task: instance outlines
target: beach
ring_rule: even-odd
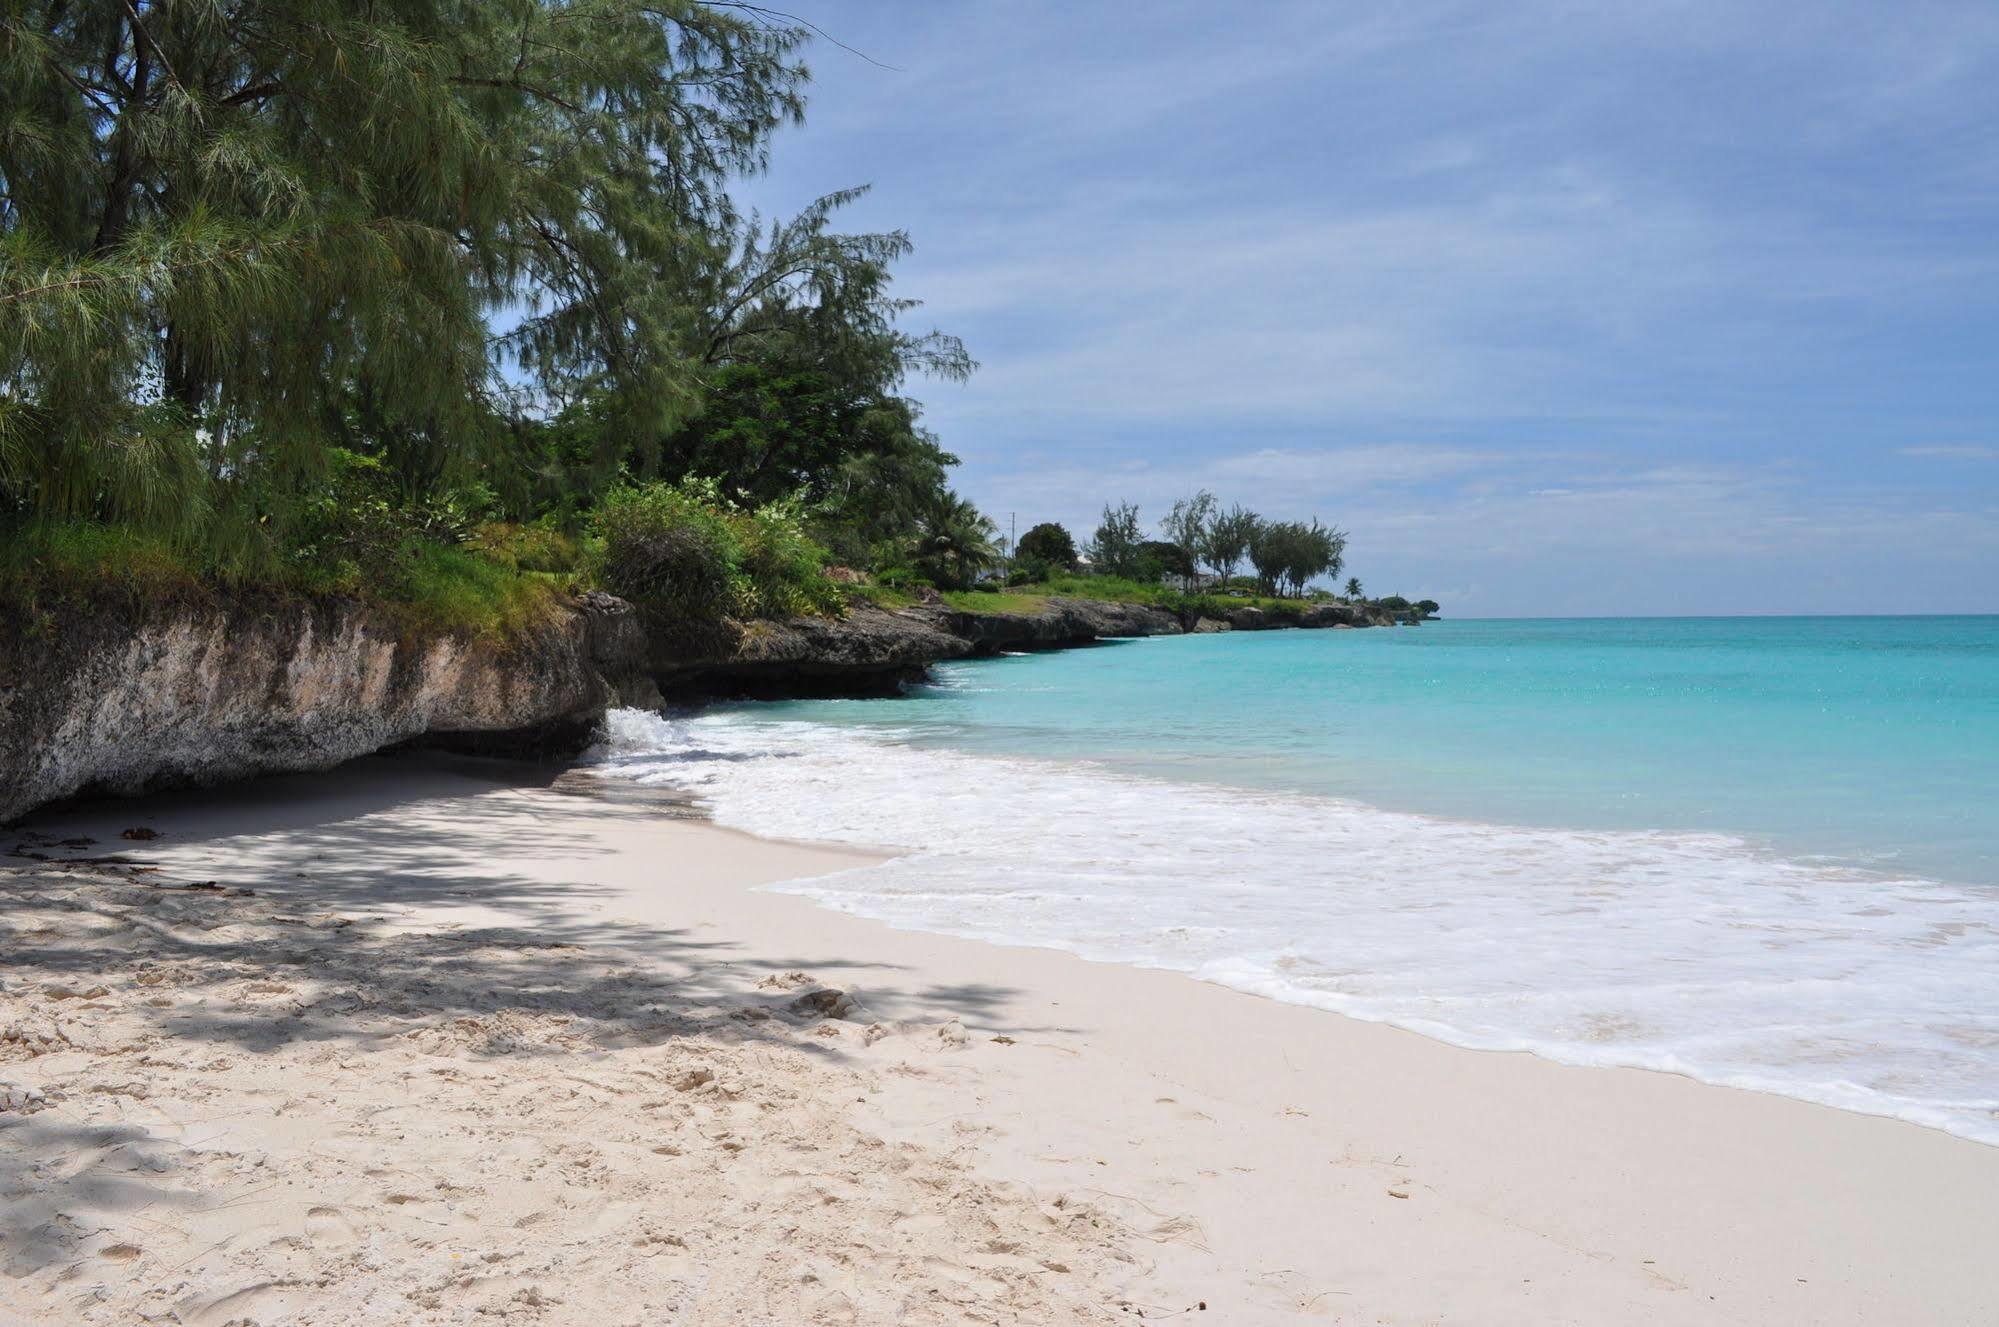
[[[1999,1150],[1918,1126],[1646,1071],[1567,1067],[1520,1054],[1475,1051],[1166,973],[897,929],[754,888],[876,861],[856,850],[763,841],[711,825],[667,794],[545,769],[431,756],[365,760],[325,775],[47,812],[10,831],[7,867],[0,1048],[3,1317],[26,1324],[1072,1322],[1189,1318],[1228,1323],[1981,1323],[1999,1313]]]

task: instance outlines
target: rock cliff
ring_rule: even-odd
[[[1315,605],[1294,616],[1246,608],[1188,623],[1164,609],[1054,597],[1035,613],[966,612],[936,597],[895,611],[858,603],[846,618],[728,624],[690,633],[647,627],[630,603],[594,592],[556,608],[545,621],[505,642],[445,635],[413,640],[370,608],[347,602],[220,600],[208,606],[82,610],[38,630],[0,621],[0,822],[47,802],[81,793],[129,794],[167,786],[214,783],[261,774],[319,769],[409,741],[506,752],[563,751],[581,747],[606,707],[725,695],[891,694],[936,661],[1016,650],[1063,648],[1107,638],[1288,627],[1364,626],[1387,620],[1344,605]]]
[[[35,632],[0,624],[0,822],[50,800],[85,792],[133,793],[166,786],[214,783],[258,774],[319,769],[417,737],[487,743],[503,737],[516,749],[579,743],[614,696],[640,703],[656,698],[643,671],[645,636],[630,605],[609,595],[588,595],[507,644],[446,636],[414,642],[359,604],[249,601],[145,611],[83,610]]]

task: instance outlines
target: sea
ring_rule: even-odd
[[[1466,1047],[1531,1053],[1568,1064],[1634,1066],[1894,1117],[1999,1145],[1999,617],[1724,618],[1435,621],[1415,628],[1257,632],[1109,642],[1090,648],[948,663],[903,699],[745,703],[680,714],[616,711],[595,760],[601,775],[685,788],[721,822],[759,835],[899,849],[890,862],[778,888],[901,927],[1070,951],[1090,959],[1169,969],[1263,996],[1395,1025]]]

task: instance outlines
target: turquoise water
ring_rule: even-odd
[[[1182,971],[1247,991],[1400,1025],[1465,1046],[1529,1051],[1565,1062],[1654,1068],[1906,1119],[1999,1144],[1999,618],[1453,621],[1397,630],[1250,633],[1154,640],[948,665],[906,700],[737,705],[679,717],[617,711],[598,761],[606,774],[693,789],[722,821],[760,834],[902,848],[890,863],[788,886],[829,906],[908,926]]]
[[[1085,758],[1168,777],[1333,795],[1407,811],[1544,826],[1729,832],[1792,854],[1999,885],[1999,617],[1448,621],[1395,630],[1227,634],[943,666],[938,685],[890,708],[821,703],[773,707],[785,716],[831,723],[892,724],[917,743],[1038,758]]]

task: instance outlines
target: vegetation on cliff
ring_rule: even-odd
[[[910,378],[962,379],[976,367],[956,337],[904,327],[917,305],[890,289],[909,236],[836,229],[849,189],[774,222],[737,210],[730,188],[764,165],[775,132],[803,116],[805,27],[757,6],[666,0],[388,0],[338,15],[299,0],[229,7],[24,0],[0,13],[0,600],[31,626],[78,598],[256,593],[367,598],[419,629],[511,632],[563,593],[603,585],[672,624],[838,611],[845,597],[828,568],[855,568],[882,588],[969,589],[1006,557],[994,523],[949,486],[955,459],[923,425]],[[1201,494],[1173,509],[1161,539],[1146,539],[1132,507],[1110,508],[1091,548],[1097,570],[1143,582],[1215,572],[1209,591],[1288,596],[1340,568],[1344,537],[1316,523],[1269,522]],[[1014,550],[1016,579],[1064,584],[1081,562],[1069,533],[1043,523]]]

